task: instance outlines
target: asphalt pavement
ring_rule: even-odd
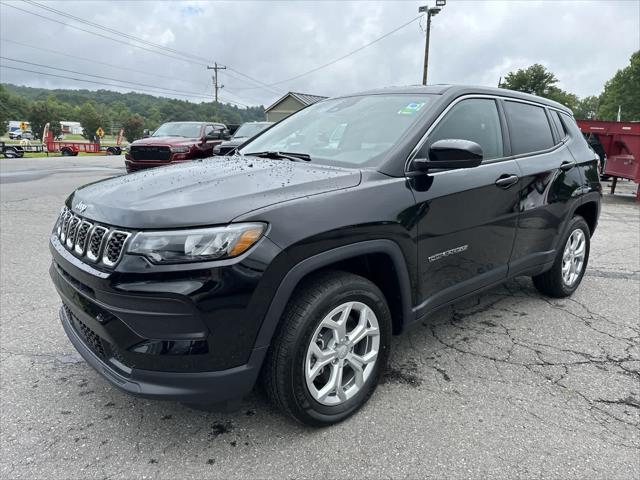
[[[271,407],[259,391],[247,398],[238,412],[227,414],[196,411],[179,404],[132,398],[108,384],[79,357],[63,332],[57,316],[59,300],[46,272],[49,266],[48,235],[66,196],[77,186],[124,173],[122,157],[82,157],[76,158],[0,159],[0,477],[5,479],[136,478],[490,478],[640,478],[640,205],[633,200],[634,185],[619,182],[617,196],[605,195],[600,224],[593,240],[589,268],[580,288],[571,298],[560,300],[541,297],[528,278],[519,278],[489,292],[441,311],[392,343],[391,365],[373,398],[357,415],[337,426],[316,430],[293,423]]]

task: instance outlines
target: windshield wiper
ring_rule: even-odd
[[[247,153],[244,155],[251,156],[273,159],[287,159],[293,161],[311,161],[310,155],[303,153],[288,152],[272,151],[264,151],[262,152],[257,152]]]

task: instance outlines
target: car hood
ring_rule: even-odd
[[[91,220],[125,228],[138,229],[172,228],[224,224],[245,213],[274,204],[308,196],[356,186],[360,183],[361,174],[359,170],[325,166],[309,163],[265,159],[253,157],[212,157],[212,158],[151,169],[108,179],[84,186],[75,191],[67,201],[67,206]]]
[[[181,145],[192,145],[201,141],[200,139],[196,138],[174,137],[166,136],[168,137],[150,137],[134,141],[129,146],[145,146],[168,145],[176,146]]]

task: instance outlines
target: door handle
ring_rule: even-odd
[[[563,171],[568,171],[572,169],[575,165],[575,163],[567,161],[566,161],[562,163],[559,168]]]
[[[495,183],[498,187],[506,189],[510,187],[519,181],[519,177],[516,175],[502,174],[495,182]]]

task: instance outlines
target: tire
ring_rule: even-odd
[[[340,271],[325,271],[304,280],[294,293],[286,308],[265,361],[262,377],[266,392],[273,403],[291,417],[305,424],[318,427],[331,425],[346,419],[366,403],[374,391],[385,368],[389,354],[392,325],[391,315],[383,294],[372,282],[360,276]],[[338,325],[347,311],[351,312],[345,323],[346,338],[363,325],[369,333],[352,345],[348,343],[335,343],[339,335],[336,330],[324,327],[324,322],[331,323],[328,316],[338,320],[331,325]],[[330,351],[334,352],[332,361],[325,358],[326,364],[314,380],[308,374],[321,360],[316,356],[312,343],[325,355]],[[342,371],[341,397],[337,388],[331,390],[331,379],[338,378],[337,371]],[[359,363],[361,375],[357,375],[351,363]],[[328,390],[333,392],[324,398],[319,394]],[[373,333],[376,322],[378,327],[378,334]],[[367,319],[355,327],[362,318]]]
[[[64,148],[61,150],[61,154],[64,156],[72,156],[73,154],[73,152],[68,148]]]
[[[13,148],[7,148],[4,152],[5,159],[6,158],[16,158],[20,157],[19,153]]]
[[[586,270],[588,263],[590,248],[590,230],[585,220],[581,216],[577,215],[570,220],[566,233],[559,244],[561,246],[558,250],[557,256],[551,269],[539,275],[532,277],[533,282],[536,288],[545,295],[557,298],[563,298],[571,295],[579,286]],[[582,238],[584,242],[583,247],[584,251],[578,272],[577,262],[578,258],[571,258],[571,243],[578,238]],[[563,265],[565,266],[569,264],[572,266],[568,274],[563,274]],[[570,260],[564,261],[566,254]],[[578,253],[579,245],[575,252]]]

